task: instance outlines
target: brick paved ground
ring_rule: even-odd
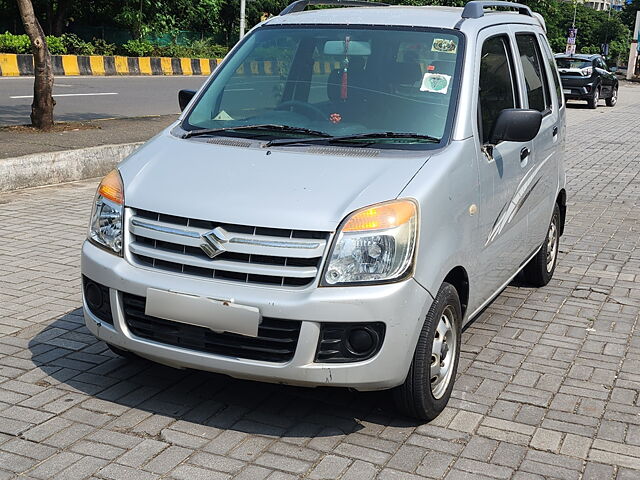
[[[558,267],[553,282],[541,291],[510,286],[464,335],[460,373],[449,408],[432,424],[417,425],[395,416],[385,393],[358,394],[339,389],[302,389],[231,380],[217,375],[173,370],[140,360],[130,363],[115,357],[85,329],[79,308],[79,247],[84,235],[95,181],[24,191],[0,197],[0,480],[20,474],[21,478],[184,479],[266,479],[321,478],[364,479],[461,478],[534,479],[640,479],[640,335],[637,323],[640,306],[640,86],[624,86],[617,108],[569,109],[569,215]]]

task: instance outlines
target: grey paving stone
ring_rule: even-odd
[[[530,445],[533,448],[546,451],[557,452],[559,451],[562,439],[562,435],[560,432],[538,428],[535,432],[531,440]]]
[[[193,465],[200,466],[210,469],[231,474],[239,473],[246,465],[246,463],[238,460],[219,455],[210,454],[205,452],[199,452],[194,454],[188,459],[188,463]]]
[[[416,470],[416,473],[428,478],[441,478],[449,469],[451,465],[455,460],[454,456],[438,452],[428,452]]]
[[[341,480],[371,480],[377,475],[378,471],[375,465],[361,460],[355,460],[353,464],[347,470]]]
[[[232,478],[231,475],[220,472],[210,470],[189,465],[180,465],[170,473],[170,478],[178,480],[226,480]]]
[[[39,464],[35,468],[29,472],[29,476],[43,480],[53,478],[60,472],[82,459],[81,455],[75,453],[63,451],[58,453]]]
[[[318,480],[325,479],[338,479],[351,463],[349,459],[332,455],[326,455],[322,459],[309,474],[309,478]]]
[[[513,475],[513,470],[507,467],[490,464],[469,459],[461,458],[454,464],[454,468],[467,472],[473,473],[477,475],[483,475],[500,479],[508,479]]]
[[[0,466],[16,474],[19,474],[25,472],[32,467],[38,463],[38,461],[34,459],[4,451],[0,451]]]
[[[151,439],[145,439],[138,444],[130,449],[116,460],[120,464],[136,468],[139,467],[157,455],[163,450],[169,446],[168,444]]]
[[[613,478],[615,471],[614,466],[601,464],[591,462],[587,462],[586,466],[584,470],[582,480],[609,480]]]
[[[501,442],[496,449],[491,458],[491,462],[497,464],[517,469],[525,456],[527,450],[524,446],[510,444],[505,442]]]
[[[112,463],[101,469],[98,473],[99,476],[110,480],[128,480],[132,479],[141,480],[154,480],[159,478],[159,476],[153,473],[147,472]]]
[[[462,452],[461,456],[481,461],[488,461],[497,447],[499,442],[478,436],[473,436]]]
[[[272,470],[266,468],[253,465],[249,465],[242,471],[234,477],[234,480],[263,480],[272,473]]]
[[[101,459],[90,456],[85,456],[70,466],[56,474],[55,477],[58,480],[78,480],[85,479],[94,474],[99,470],[108,464],[108,460]]]
[[[194,450],[192,450],[177,446],[170,446],[147,463],[143,468],[148,471],[158,474],[165,474],[174,468],[192,454]]]
[[[256,464],[273,469],[282,470],[297,474],[302,474],[308,471],[312,465],[312,463],[296,459],[276,455],[267,452],[259,456],[255,461]]]
[[[0,450],[6,452],[12,453],[40,461],[45,459],[56,453],[56,449],[48,446],[25,440],[19,438],[15,438],[0,445]]]
[[[88,455],[107,460],[113,460],[123,454],[127,450],[110,445],[95,442],[91,442],[84,440],[80,440],[73,445],[70,449],[72,451],[84,455]]]

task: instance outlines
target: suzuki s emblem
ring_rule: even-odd
[[[212,259],[219,255],[225,251],[223,245],[225,243],[228,241],[225,235],[226,232],[220,227],[218,227],[210,231],[201,235],[201,239],[205,242],[200,245],[201,249]]]

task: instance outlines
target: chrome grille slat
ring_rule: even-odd
[[[128,225],[129,235],[129,250],[132,260],[148,267],[166,270],[186,275],[244,283],[266,284],[276,287],[303,287],[312,283],[317,275],[331,233],[321,232],[274,229],[255,226],[232,225],[203,220],[180,217],[142,210],[131,209]],[[215,245],[221,246],[220,251],[206,252],[200,245],[210,242],[212,238]],[[207,240],[201,237],[207,233]]]
[[[286,257],[311,258],[322,256],[326,246],[326,240],[306,239],[300,239],[291,237],[282,240],[278,237],[270,237],[262,235],[248,235],[228,232],[229,238],[224,250],[235,253],[245,253],[250,255],[285,256],[282,249],[286,249]],[[157,221],[145,220],[143,221],[132,217],[129,228],[131,233],[137,236],[194,247],[199,247],[203,242],[200,236],[211,231],[195,227],[184,229],[168,226]]]
[[[225,271],[258,275],[281,276],[299,278],[314,278],[317,273],[317,267],[293,267],[275,266],[253,263],[245,263],[220,260],[207,260],[192,255],[175,253],[147,247],[141,245],[136,242],[132,242],[130,246],[130,251],[135,254],[179,264]]]

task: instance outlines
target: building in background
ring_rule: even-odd
[[[581,0],[577,0],[578,3],[582,3],[586,6],[595,10],[600,11],[606,11],[610,9],[621,11],[623,7],[627,0],[587,0],[589,1]],[[569,0],[567,1],[573,1]]]

